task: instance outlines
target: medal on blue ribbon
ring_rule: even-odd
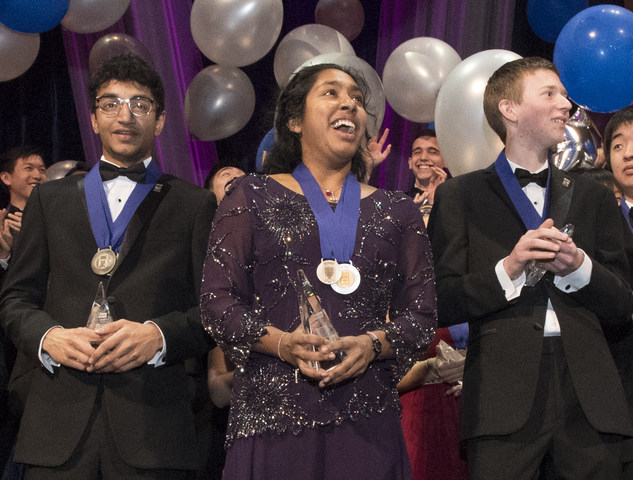
[[[127,226],[136,210],[142,201],[153,188],[161,174],[160,169],[155,161],[151,161],[147,167],[147,171],[145,183],[137,183],[116,221],[113,222],[110,210],[99,171],[98,162],[85,177],[84,188],[91,227],[98,249],[92,260],[91,265],[94,272],[99,275],[108,275],[114,270]]]
[[[339,202],[333,210],[325,198],[318,183],[305,165],[301,162],[294,170],[292,175],[299,184],[315,216],[318,226],[322,260],[317,269],[317,276],[323,283],[330,284],[335,291],[342,294],[349,294],[357,289],[361,280],[360,272],[351,264],[351,258],[353,254],[360,211],[360,185],[352,172],[348,174],[343,185]]]

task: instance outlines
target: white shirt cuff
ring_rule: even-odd
[[[156,326],[159,331],[161,335],[162,339],[163,348],[157,351],[153,358],[147,362],[148,365],[152,365],[156,367],[160,367],[166,363],[165,359],[166,355],[166,343],[164,335],[160,328],[155,322],[151,321],[147,321],[143,323],[150,323]]]
[[[55,362],[49,354],[43,350],[43,341],[46,336],[52,329],[57,328],[64,328],[60,325],[49,328],[45,333],[40,340],[38,352],[38,357],[41,363],[50,373],[54,373],[53,367],[59,367],[60,365],[59,363]]]
[[[10,257],[4,258],[0,258],[0,267],[5,270],[7,270],[9,265],[9,261],[11,257],[11,255],[8,256]]]
[[[525,271],[516,280],[511,280],[503,266],[506,256],[495,265],[495,272],[498,280],[504,292],[507,301],[510,301],[520,296],[526,277]]]
[[[578,249],[583,253],[584,257],[582,264],[577,270],[565,276],[555,276],[554,281],[554,285],[560,290],[566,293],[575,292],[586,286],[591,281],[592,267],[592,262],[582,249]]]

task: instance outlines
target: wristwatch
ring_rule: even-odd
[[[377,336],[370,332],[366,332],[365,334],[369,336],[371,338],[372,342],[372,348],[374,352],[375,355],[373,360],[377,359],[381,353],[383,348],[382,344],[378,338]]]

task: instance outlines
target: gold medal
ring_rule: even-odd
[[[92,269],[96,274],[101,275],[106,275],[112,272],[116,264],[118,256],[109,246],[108,248],[100,249],[96,252],[92,259],[91,265]]]
[[[350,263],[340,264],[341,275],[339,280],[331,286],[333,290],[340,294],[349,294],[355,291],[361,283],[361,276],[359,270]]]
[[[316,270],[317,277],[323,284],[331,285],[339,281],[341,277],[341,269],[339,263],[334,259],[330,259],[324,260],[322,259]]]

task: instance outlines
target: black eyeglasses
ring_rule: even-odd
[[[96,98],[96,105],[107,117],[114,117],[118,115],[122,107],[122,103],[127,103],[129,109],[132,114],[136,116],[144,116],[151,113],[155,100],[143,97],[137,97],[129,99],[123,99],[112,96],[104,96]]]

